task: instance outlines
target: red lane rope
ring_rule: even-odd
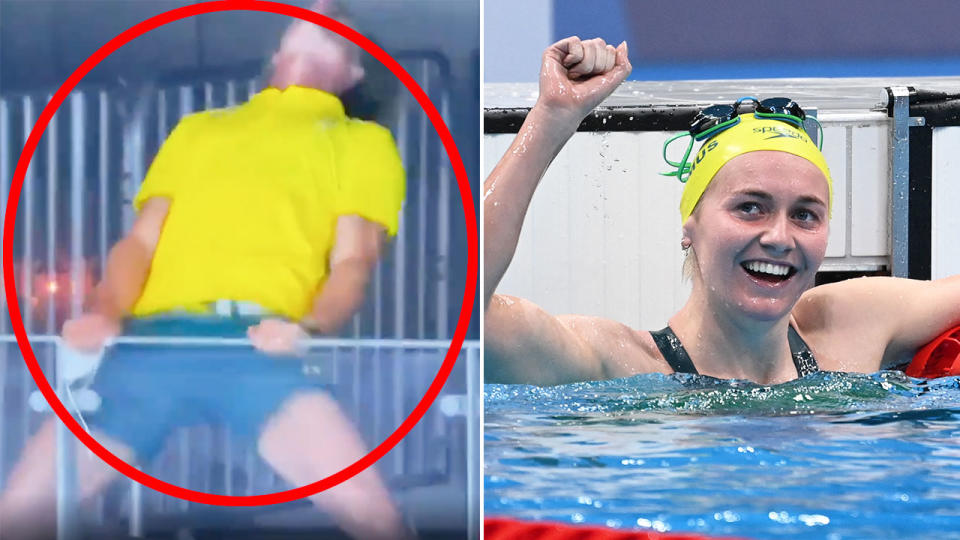
[[[572,525],[550,522],[522,521],[504,518],[487,518],[484,522],[484,540],[717,540],[721,538],[728,540],[735,540],[735,537],[722,537],[708,536],[691,533],[664,533],[653,531],[642,531],[620,530],[605,527]]]

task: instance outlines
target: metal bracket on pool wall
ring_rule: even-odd
[[[893,133],[891,170],[892,174],[892,216],[891,239],[892,275],[896,277],[909,277],[909,186],[910,182],[909,167],[909,126],[914,125],[924,125],[924,118],[910,118],[909,113],[910,89],[906,87],[891,87],[889,91],[893,101]]]
[[[922,242],[930,235],[930,198],[932,194],[932,133],[937,128],[960,126],[960,93],[924,90],[909,86],[887,87],[888,100],[886,108],[887,115],[893,120],[890,158],[892,210],[891,223],[891,245],[892,275],[920,279],[930,279],[930,248]],[[914,130],[910,128],[927,128],[924,130]]]

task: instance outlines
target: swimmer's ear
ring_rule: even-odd
[[[682,227],[681,247],[686,250],[692,246],[693,231],[692,222],[695,218],[692,216],[686,220]]]

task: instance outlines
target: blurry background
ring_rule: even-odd
[[[282,15],[237,11],[206,14],[177,21],[138,38],[98,65],[65,101],[37,147],[21,193],[14,239],[14,263],[19,304],[28,331],[35,336],[55,335],[65,319],[80,312],[82,301],[98,280],[107,252],[134,219],[129,203],[160,144],[182,116],[198,110],[239,104],[260,90],[263,71],[290,19]],[[442,361],[460,313],[466,274],[467,245],[462,205],[454,174],[436,132],[407,90],[375,59],[363,52],[367,80],[344,99],[349,115],[375,120],[392,130],[407,170],[407,194],[399,231],[379,266],[366,304],[342,337],[368,340],[365,345],[343,345],[313,352],[308,360],[332,368],[340,399],[372,447],[392,432],[420,400]],[[27,135],[53,92],[80,63],[111,38],[144,19],[193,2],[150,0],[0,0],[0,200],[5,206],[13,170]],[[479,134],[479,2],[475,0],[346,0],[342,3],[355,28],[395,57],[428,94],[452,131],[472,184],[477,185]],[[471,450],[467,446],[469,423],[465,398],[473,368],[479,367],[478,325],[473,325],[461,357],[436,403],[406,439],[377,465],[419,530],[465,537],[469,510],[480,511],[467,494]],[[162,479],[191,489],[238,495],[269,492],[287,488],[260,463],[253,449],[236,446],[223,431],[204,428],[184,430],[171,439],[167,452],[146,470]],[[129,499],[130,482],[121,482],[85,516],[90,527],[132,527],[138,514],[147,533],[194,526],[228,527],[325,525],[324,518],[302,504],[292,504],[291,515],[278,508],[231,512],[188,504],[151,491]],[[27,394],[35,388],[11,336],[5,308],[0,317],[0,367],[0,489],[26,439],[45,417],[26,407]],[[35,351],[49,378],[53,376],[54,347],[34,339]],[[312,1],[287,1],[306,8]]]
[[[810,0],[802,2],[759,0],[718,1],[702,0],[534,0],[520,3],[509,0],[487,0],[484,5],[485,27],[484,82],[533,82],[538,72],[539,54],[548,44],[573,34],[585,38],[600,37],[613,44],[628,40],[634,69],[630,80],[676,80],[787,77],[873,77],[955,75],[960,73],[960,43],[955,32],[960,16],[960,4],[951,0],[919,0],[908,2],[879,2],[872,0]]]

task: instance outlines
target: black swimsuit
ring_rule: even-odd
[[[669,326],[661,330],[650,332],[658,348],[675,372],[682,373],[699,374],[679,339]],[[798,378],[820,371],[819,367],[810,349],[791,324],[788,331],[788,340],[792,358],[798,374]]]

